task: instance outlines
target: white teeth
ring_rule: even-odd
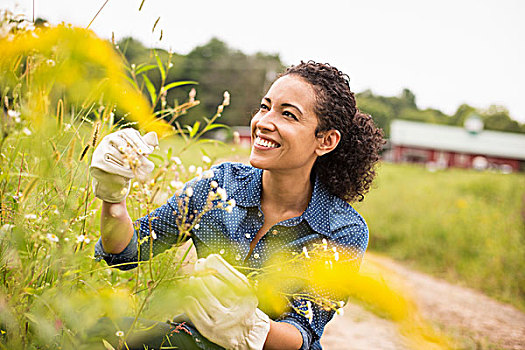
[[[256,144],[266,147],[271,148],[275,148],[279,147],[279,145],[270,141],[262,139],[259,137],[257,137],[255,141]]]

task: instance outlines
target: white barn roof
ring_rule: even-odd
[[[391,122],[390,137],[392,145],[408,146],[422,148],[426,148],[470,154],[477,154],[507,158],[525,160],[525,135],[513,133],[492,131],[484,130],[477,134],[469,133],[466,129],[459,127],[409,121],[401,120],[395,120]]]

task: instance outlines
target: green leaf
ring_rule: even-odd
[[[150,95],[151,101],[153,106],[155,104],[157,97],[156,90],[154,86],[150,80],[147,76],[148,75],[143,75],[143,78],[146,85],[146,87]]]
[[[115,350],[115,348],[108,342],[104,339],[102,339],[103,344],[106,349],[109,350]]]
[[[147,157],[149,158],[156,159],[162,162],[164,161],[164,158],[162,156],[155,154],[151,154]]]
[[[166,78],[166,73],[165,69],[157,52],[154,49],[154,53],[158,68],[161,74],[162,81],[164,82]]]
[[[189,137],[192,138],[196,135],[199,130],[200,125],[200,121],[196,121],[190,131]]]
[[[154,65],[145,65],[143,66],[139,66],[136,71],[136,75],[138,75],[145,72],[155,68],[158,66]]]
[[[217,140],[207,139],[200,139],[202,140],[198,140],[195,144],[200,144],[213,143],[217,145],[221,145],[226,146],[227,144],[225,142]]]
[[[173,82],[166,85],[162,87],[161,92],[164,92],[176,87],[187,85],[198,85],[198,82],[192,81],[176,81],[178,82]]]
[[[35,324],[37,324],[41,323],[36,316],[30,313],[24,313],[24,316],[30,321]]]
[[[131,85],[135,87],[137,90],[138,88],[138,87],[135,81],[128,76],[125,76],[125,77]]]
[[[229,128],[229,126],[224,124],[208,124],[203,130],[203,132],[205,132],[218,128]]]

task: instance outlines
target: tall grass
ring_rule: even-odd
[[[525,177],[522,173],[510,174],[453,169],[436,172],[430,172],[421,167],[405,165],[382,164],[376,185],[364,202],[357,206],[367,221],[371,230],[370,249],[386,253],[397,259],[409,262],[424,271],[476,289],[525,310]]]
[[[135,182],[128,198],[128,207],[133,218],[142,216],[180,190],[183,182],[203,174],[215,157],[224,157],[231,150],[229,145],[209,148],[209,142],[201,139],[204,133],[221,126],[217,121],[230,99],[227,94],[213,117],[185,126],[179,117],[197,103],[193,91],[183,104],[170,104],[165,100],[166,90],[183,84],[163,81],[163,87],[152,86],[143,74],[150,69],[157,69],[165,77],[171,63],[156,60],[156,66],[144,65],[129,67],[119,52],[89,31],[64,25],[48,28],[20,27],[20,21],[3,14],[0,18],[0,79],[1,85],[0,114],[0,349],[33,349],[80,348],[84,343],[83,334],[102,317],[114,318],[129,316],[165,320],[178,313],[184,290],[179,282],[188,277],[181,269],[188,250],[175,247],[129,271],[115,270],[93,259],[93,246],[98,237],[100,201],[93,197],[88,167],[92,152],[102,137],[122,127],[133,125],[142,131],[155,130],[165,137],[161,149],[150,156],[157,166],[149,180]],[[389,317],[402,324],[415,348],[446,348],[446,343],[418,317],[410,302],[384,284],[380,277],[337,274],[323,270],[307,282],[322,281],[331,288],[344,288],[349,295],[353,285],[359,285],[358,296],[377,296],[364,301],[375,305]],[[260,282],[269,287],[264,302],[283,305],[279,290],[271,289],[277,284]],[[340,255],[332,252],[317,262],[322,266],[336,266]],[[322,307],[340,309],[341,302],[322,300]],[[312,263],[307,252],[300,252],[291,259]],[[151,232],[149,238],[140,241],[139,248],[149,248],[155,237]],[[178,226],[181,233],[187,233],[196,222]],[[122,338],[118,348],[125,348],[126,333],[116,332]],[[117,112],[126,118],[117,122],[115,116]],[[209,193],[218,202],[216,189]],[[169,134],[177,134],[178,139],[168,139]],[[274,273],[277,280],[284,276]],[[275,265],[280,268],[286,260]],[[206,210],[215,209],[211,204]]]

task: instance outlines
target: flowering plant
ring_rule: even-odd
[[[166,63],[154,52],[155,65],[128,65],[116,46],[98,38],[90,31],[64,25],[35,28],[30,22],[3,11],[0,16],[0,87],[2,112],[0,118],[0,277],[0,349],[54,348],[76,348],[81,345],[83,332],[103,316],[114,318],[125,315],[157,319],[174,316],[181,291],[175,282],[187,277],[184,268],[191,246],[184,246],[139,263],[135,270],[125,271],[114,270],[94,260],[93,249],[99,230],[99,202],[93,197],[88,166],[91,153],[103,136],[120,128],[133,126],[145,131],[153,130],[165,138],[164,153],[151,156],[157,167],[150,179],[139,179],[134,182],[128,201],[132,217],[141,217],[172,195],[178,195],[178,210],[183,214],[177,222],[181,240],[199,226],[199,220],[208,210],[219,209],[231,212],[237,203],[213,179],[212,156],[205,153],[199,165],[185,166],[181,158],[192,146],[201,145],[203,133],[223,126],[216,122],[231,101],[227,92],[214,117],[184,127],[178,118],[199,103],[193,88],[183,104],[170,104],[166,99],[168,90],[191,82],[166,82],[167,73],[172,66],[170,54]],[[256,287],[260,302],[270,304],[279,313],[288,305],[287,300],[299,298],[306,302],[298,311],[311,321],[313,304],[342,313],[343,301],[327,298],[322,295],[278,292],[279,281],[285,279],[285,264],[302,264],[308,273],[301,276],[307,285],[314,281],[323,287],[341,289],[347,296],[355,286],[385,290],[376,280],[370,281],[341,269],[342,252],[324,241],[293,256],[280,257],[280,262],[248,274]],[[211,180],[206,204],[200,213],[188,213],[188,201],[194,195],[192,187],[183,185],[194,176]],[[158,234],[150,229],[150,235],[138,241],[138,247],[153,256],[152,245]],[[144,73],[156,68],[161,76],[161,87],[155,88]],[[120,330],[116,334],[124,348],[128,334]],[[126,161],[137,167],[137,159],[130,152]],[[177,143],[177,155],[168,144]],[[177,140],[167,139],[167,135],[178,135]]]

